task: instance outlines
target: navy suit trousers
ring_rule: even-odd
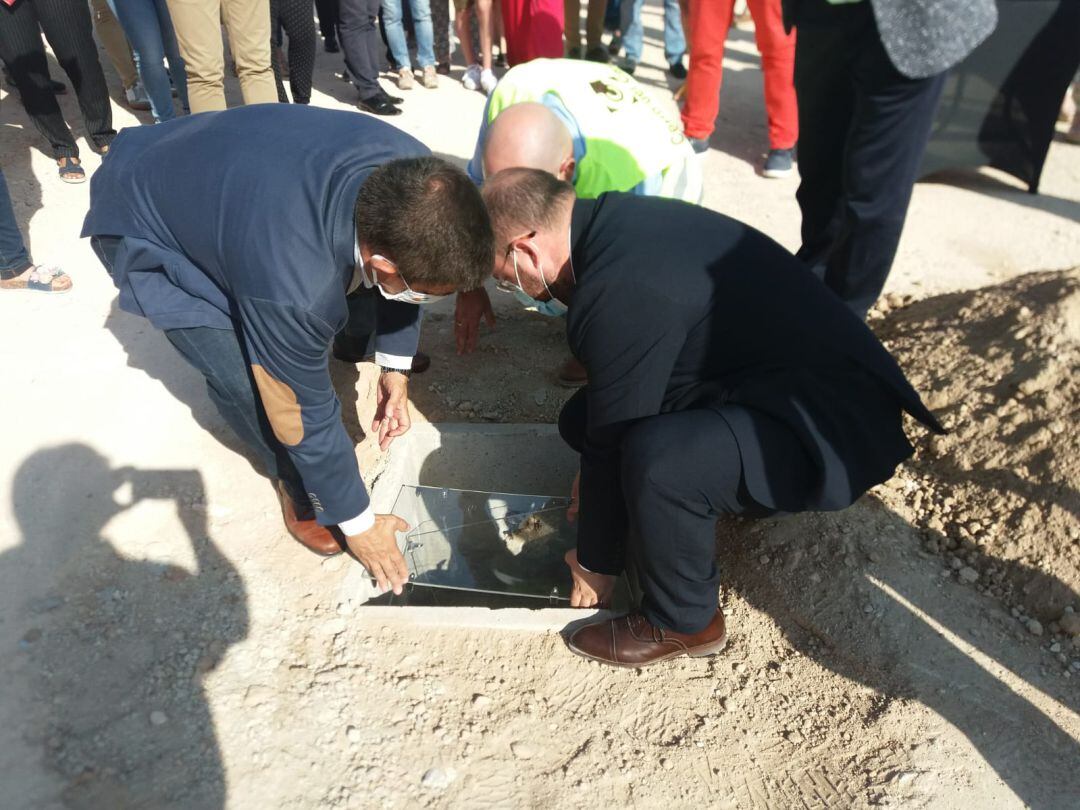
[[[797,196],[802,215],[802,245],[797,255],[862,319],[880,294],[890,271],[902,231],[910,199],[944,83],[944,74],[916,80],[900,74],[890,61],[877,30],[869,2],[838,6],[820,2],[800,5],[797,20],[795,80],[799,112],[798,164],[801,178]]]
[[[701,408],[656,415],[635,422],[624,434],[616,457],[598,461],[618,465],[618,478],[627,517],[626,549],[609,549],[613,557],[623,556],[638,578],[642,594],[641,610],[653,625],[684,633],[698,633],[711,621],[718,607],[720,573],[716,564],[717,519],[723,515],[757,518],[778,514],[754,501],[744,483],[739,446],[723,414],[728,405],[717,409]],[[817,478],[796,435],[779,422],[762,415],[754,415],[759,432],[770,432],[771,438],[790,441],[791,450],[776,462],[790,488],[811,488]],[[587,437],[587,389],[582,389],[570,399],[560,415],[559,426],[564,440],[582,455],[582,465],[598,462],[591,457]],[[578,537],[579,550],[590,538]],[[581,510],[588,510],[589,504],[582,501]]]

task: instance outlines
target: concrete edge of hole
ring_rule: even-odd
[[[363,606],[365,602],[380,594],[361,565],[353,564],[343,579],[339,589],[339,613],[352,615],[361,621],[403,627],[488,629],[539,632],[572,632],[578,625],[615,616],[613,612],[564,608],[513,608],[455,607]],[[424,455],[441,447],[444,435],[463,435],[503,437],[518,435],[551,436],[558,433],[557,425],[540,423],[503,424],[464,423],[414,423],[409,432],[391,445],[384,468],[372,486],[371,499],[376,512],[382,514],[391,512],[402,485],[418,482]]]
[[[358,608],[352,615],[354,621],[373,626],[461,629],[479,629],[569,634],[582,625],[612,618],[619,614],[606,610],[592,610],[568,608],[549,608],[533,609],[513,608],[493,609],[477,607],[408,607],[370,606]]]

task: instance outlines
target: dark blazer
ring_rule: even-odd
[[[112,271],[122,309],[148,318],[160,329],[196,327],[234,328],[241,335],[277,438],[286,445],[324,524],[335,524],[358,516],[369,504],[328,371],[329,344],[348,319],[346,292],[354,273],[356,237],[354,213],[359,187],[374,168],[392,159],[430,154],[420,142],[387,124],[362,115],[299,105],[266,104],[186,117],[161,125],[123,129],[91,183],[91,204],[81,235],[122,237]],[[377,351],[410,358],[416,352],[420,321],[419,307],[386,301],[377,295]]]
[[[879,34],[889,59],[900,73],[910,78],[924,78],[941,73],[961,61],[994,30],[997,23],[997,8],[994,0],[859,0],[871,5]],[[818,12],[826,0],[782,0],[786,28],[798,27],[801,15]]]
[[[609,193],[594,201],[576,201],[571,226],[572,264],[577,281],[566,320],[570,348],[588,371],[585,453],[593,470],[611,460],[597,487],[582,493],[582,534],[592,541],[622,525],[617,450],[622,434],[639,419],[692,408],[723,408],[739,446],[747,490],[759,504],[786,512],[837,509],[848,506],[870,487],[888,479],[912,451],[901,424],[904,410],[934,430],[941,430],[894,360],[866,326],[792,254],[757,230],[721,214],[676,201]],[[818,474],[812,491],[790,492],[769,473],[784,463],[789,447],[773,447],[756,434],[750,415],[760,411],[787,426],[800,441]]]

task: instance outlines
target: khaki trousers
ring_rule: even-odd
[[[226,109],[224,90],[224,52],[221,34],[221,23],[226,27],[245,104],[276,103],[278,99],[270,55],[270,21],[269,0],[167,0],[182,57],[185,61],[190,108],[193,113]]]
[[[586,36],[586,50],[601,47],[603,34],[606,3],[601,0],[588,0],[587,5]],[[581,0],[564,0],[564,17],[566,54],[570,54],[571,50],[581,48],[580,25]],[[579,58],[585,54],[578,54]]]
[[[130,48],[122,29],[105,0],[90,0],[94,32],[104,48],[109,59],[119,76],[125,90],[130,89],[139,79]]]

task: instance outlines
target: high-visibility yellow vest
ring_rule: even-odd
[[[594,198],[609,191],[629,191],[646,179],[661,174],[674,165],[683,163],[692,152],[679,119],[659,104],[632,77],[613,65],[566,59],[536,59],[515,67],[507,72],[490,95],[488,109],[488,124],[505,108],[521,102],[540,102],[546,94],[554,94],[577,122],[585,141],[586,153],[576,167],[575,190],[580,198]]]

